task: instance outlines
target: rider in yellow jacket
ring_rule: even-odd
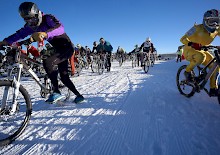
[[[220,21],[220,10],[217,10],[213,9],[206,12],[205,13],[203,19],[203,24],[196,25],[196,24],[182,37],[180,41],[185,45],[183,50],[183,54],[186,60],[187,60],[191,63],[187,66],[186,70],[185,75],[188,80],[192,80],[192,77],[191,72],[194,68],[196,66],[201,64],[206,65],[214,58],[208,51],[201,50],[201,47],[204,46],[208,45],[213,41],[216,36],[220,36],[220,31],[219,27]],[[209,92],[211,96],[216,96],[218,87],[216,78],[217,70],[215,70],[214,74],[211,76],[210,81],[210,92]]]

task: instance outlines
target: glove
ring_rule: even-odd
[[[8,42],[4,40],[5,41],[0,41],[0,46],[3,46],[8,45]]]
[[[188,46],[190,46],[196,50],[201,50],[202,45],[197,43],[190,42],[189,41]]]
[[[30,38],[32,42],[35,41],[43,41],[46,37],[47,39],[47,33],[45,32],[36,32],[32,34],[31,38]]]

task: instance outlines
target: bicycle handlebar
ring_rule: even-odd
[[[216,46],[211,45],[207,46],[202,46],[201,49],[207,51],[209,49],[218,49],[219,51],[220,47],[220,46]]]
[[[27,38],[29,39],[23,40],[19,42],[18,43],[19,46],[24,45],[29,45],[33,43],[34,41],[33,42],[31,38]]]

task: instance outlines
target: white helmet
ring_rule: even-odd
[[[151,38],[149,37],[147,37],[146,40],[147,42],[151,42]]]
[[[80,46],[82,45],[78,44],[75,46],[80,49],[82,47]]]

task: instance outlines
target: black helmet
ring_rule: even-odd
[[[22,18],[29,17],[34,17],[39,14],[39,10],[36,4],[31,2],[24,2],[20,4],[19,9],[19,13]]]
[[[19,13],[22,18],[24,18],[25,22],[30,26],[32,27],[39,26],[42,21],[42,15],[41,11],[40,11],[35,3],[31,2],[24,2],[20,4],[19,9]]]

